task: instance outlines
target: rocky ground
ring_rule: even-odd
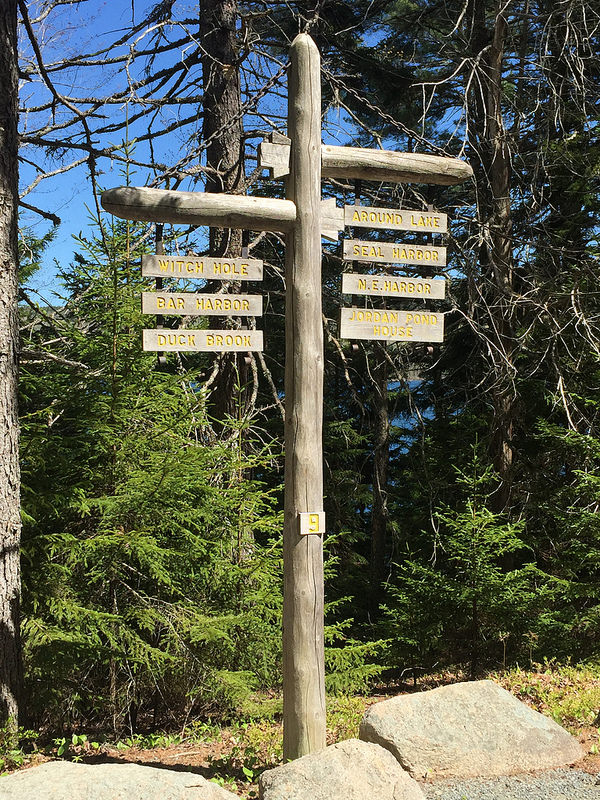
[[[514,672],[500,678],[500,682],[531,707],[553,717],[577,736],[587,755],[572,768],[534,775],[488,780],[472,779],[467,782],[448,781],[422,785],[428,800],[573,800],[600,800],[600,785],[596,785],[596,777],[600,772],[599,734],[596,722],[600,703],[600,678],[574,671],[540,671]],[[61,756],[87,763],[101,762],[149,764],[154,766],[198,774],[249,800],[258,796],[257,781],[260,772],[281,762],[282,724],[276,720],[242,724],[188,728],[183,736],[176,734],[152,734],[126,738],[117,745],[109,742],[95,742],[91,733],[84,742],[68,743]],[[328,744],[357,736],[359,721],[366,707],[408,688],[393,686],[373,696],[334,701],[328,724]],[[58,746],[50,746],[12,766],[24,768],[57,756]],[[427,682],[426,689],[449,681],[443,675]]]

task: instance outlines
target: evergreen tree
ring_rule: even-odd
[[[442,656],[446,662],[450,659],[469,664],[471,677],[476,677],[482,668],[497,664],[501,650],[506,664],[505,642],[508,638],[514,653],[524,650],[525,637],[536,623],[546,578],[537,568],[523,541],[524,522],[512,522],[494,510],[494,495],[499,489],[500,481],[474,448],[468,470],[456,469],[456,486],[462,501],[454,506],[440,505],[435,512],[433,531],[422,536],[418,549],[414,547],[406,554],[390,587],[389,622],[392,626],[395,658],[412,670],[429,668]],[[505,559],[508,554],[520,554],[521,562],[515,569],[505,570]]]
[[[206,411],[203,359],[158,372],[154,357],[141,351],[140,291],[148,282],[140,277],[139,258],[146,246],[143,227],[118,222],[96,239],[80,238],[73,266],[63,274],[65,302],[29,327],[30,347],[50,336],[56,341],[55,359],[25,366],[22,382],[25,586],[24,639],[31,699],[38,713],[62,714],[64,723],[103,718],[110,707],[114,725],[135,727],[137,714],[151,712],[156,720],[213,707],[222,709],[239,705],[255,685],[277,683],[279,662],[280,566],[279,520],[274,494],[267,491],[258,478],[278,453],[253,433],[252,419],[232,420],[218,436]],[[242,426],[249,448],[243,452],[231,446]]]

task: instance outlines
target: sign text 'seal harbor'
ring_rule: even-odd
[[[348,239],[343,241],[343,259],[370,262],[377,262],[400,263],[421,265],[426,264],[440,266],[446,265],[446,248],[407,243],[393,243]]]
[[[416,311],[369,309],[352,307],[340,309],[340,337],[350,339],[363,339],[388,341],[443,342],[444,324],[444,314],[430,311]]]
[[[447,215],[436,211],[419,212],[403,209],[382,208],[356,205],[352,206],[346,205],[344,209],[344,222],[346,226],[365,227],[376,229],[382,229],[416,231],[424,233],[447,233]]]

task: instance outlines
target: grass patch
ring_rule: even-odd
[[[598,717],[600,710],[600,665],[559,665],[552,663],[545,664],[534,664],[530,670],[524,670],[517,668],[490,676],[513,694],[536,710],[550,717],[574,734],[579,733],[582,728],[590,726],[598,728],[600,721]]]

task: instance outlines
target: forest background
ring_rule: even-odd
[[[20,636],[12,636],[15,670],[3,669],[18,685],[20,652],[25,670],[20,719],[35,728],[70,731],[109,726],[116,731],[175,726],[200,718],[273,712],[281,679],[283,347],[283,241],[276,236],[121,222],[100,211],[99,192],[118,183],[281,197],[283,183],[269,178],[257,166],[257,145],[273,131],[285,132],[287,49],[298,30],[310,31],[323,55],[323,141],[458,156],[473,165],[474,182],[453,188],[328,181],[323,193],[341,202],[424,209],[431,205],[449,214],[448,300],[427,304],[448,313],[443,345],[346,343],[336,336],[342,263],[338,246],[324,245],[326,598],[327,680],[330,693],[365,692],[374,681],[408,681],[451,667],[472,676],[513,664],[598,660],[600,614],[598,233],[600,154],[598,115],[600,15],[590,0],[317,2],[132,2],[115,27],[109,6],[88,0],[19,1],[5,6],[19,12],[21,221],[19,244],[20,430],[22,586]],[[242,247],[265,261],[264,306],[265,352],[249,359],[178,353],[161,362],[141,349],[140,293],[155,283],[141,277],[140,257],[157,249],[239,256]],[[67,259],[61,246],[55,297],[37,295],[35,273],[54,256],[60,193],[71,180],[85,186],[89,220]],[[7,542],[15,529],[2,520]]]

